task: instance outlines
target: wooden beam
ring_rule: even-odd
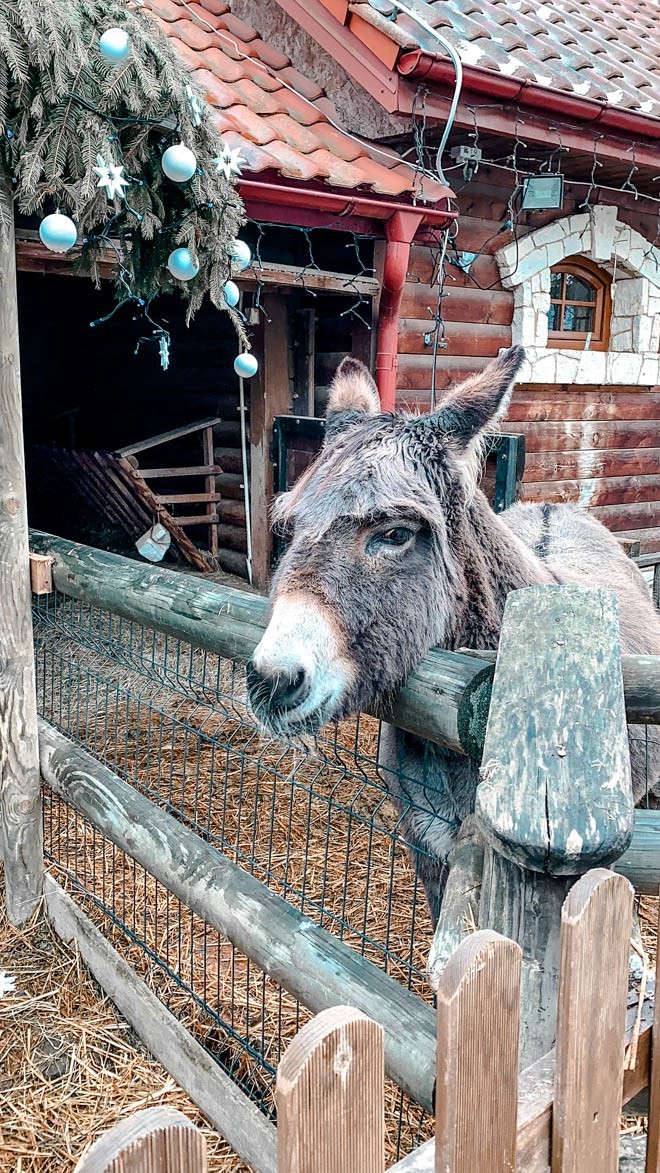
[[[93,923],[51,876],[46,875],[44,881],[47,915],[57,934],[67,943],[73,942],[92,974],[156,1059],[160,1061],[234,1150],[259,1173],[277,1173],[275,1128],[147,986]]]
[[[119,455],[128,457],[194,433],[223,422],[221,417],[213,416],[193,423],[182,426],[116,450]]]
[[[8,917],[13,924],[21,924],[31,916],[40,898],[43,873],[41,791],[39,771],[35,670],[32,626],[27,511],[20,370],[15,247],[13,224],[14,208],[10,180],[0,167],[0,204],[6,227],[4,240],[0,236],[0,671],[3,679],[0,688],[0,855],[4,860],[5,884]]]
[[[384,1030],[387,1074],[428,1111],[433,1101],[435,1054],[435,1021],[431,1007],[351,948],[321,928],[248,873],[42,720],[40,724],[40,759],[43,779],[122,851],[135,860],[190,909],[225,936],[279,984],[314,1012],[339,1004],[349,1004],[379,1022]]]
[[[302,291],[306,288],[316,291],[331,292],[349,296],[358,292],[366,296],[377,296],[379,292],[379,282],[375,277],[361,276],[322,270],[311,269],[306,271],[302,280],[299,266],[267,262],[262,262],[260,266],[254,266],[243,272],[236,280],[239,285],[251,288],[259,284],[269,286],[294,288]]]
[[[52,574],[53,557],[46,555],[42,555],[30,553],[29,557],[31,589],[32,593],[39,596],[52,593],[54,590]]]
[[[259,371],[250,384],[250,484],[252,559],[252,581],[256,587],[265,588],[269,580],[272,545],[269,511],[273,496],[273,466],[271,458],[272,425],[275,416],[289,413],[291,405],[291,390],[289,374],[289,309],[286,299],[279,295],[271,293],[264,296],[263,303],[266,317],[259,326],[261,358]]]
[[[173,478],[193,476],[219,476],[222,472],[222,468],[216,464],[210,464],[206,465],[190,466],[185,467],[139,468],[139,472],[142,477],[146,479],[157,478]]]

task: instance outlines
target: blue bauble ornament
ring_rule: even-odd
[[[254,355],[248,352],[238,354],[234,361],[234,369],[237,375],[243,378],[250,378],[255,375],[258,369],[258,362]]]
[[[191,150],[180,142],[168,148],[162,156],[162,168],[166,176],[171,180],[178,183],[184,183],[193,177],[197,167],[197,159]]]
[[[231,248],[231,258],[235,266],[239,272],[247,268],[252,259],[250,247],[240,238],[237,238],[232,241]]]
[[[225,302],[230,308],[234,308],[238,305],[240,298],[240,291],[237,285],[233,281],[229,280],[225,284],[223,288],[223,294]]]
[[[99,41],[99,47],[102,54],[108,61],[115,62],[120,62],[126,59],[130,50],[130,38],[127,32],[121,28],[110,28],[103,33]]]
[[[42,242],[49,250],[58,253],[64,253],[68,251],[75,245],[77,238],[77,229],[72,219],[66,215],[56,212],[45,217],[39,228],[39,235]]]
[[[174,250],[170,255],[168,259],[167,266],[172,276],[178,280],[185,282],[192,280],[199,273],[199,267],[189,249],[182,247]]]

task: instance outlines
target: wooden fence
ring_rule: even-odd
[[[386,716],[404,729],[483,760],[475,819],[466,822],[451,861],[449,880],[431,952],[430,982],[439,993],[439,1069],[435,1070],[435,1025],[432,1007],[324,929],[317,927],[263,884],[44,721],[38,728],[41,772],[47,784],[115,845],[311,1010],[321,1014],[287,1054],[280,1071],[279,1139],[268,1121],[145,986],[78,906],[47,874],[43,883],[48,913],[60,936],[76,941],[84,960],[132,1025],[256,1173],[383,1169],[381,1110],[383,1068],[417,1103],[438,1114],[438,1172],[547,1171],[552,1133],[552,1172],[607,1173],[619,1107],[649,1082],[650,1021],[648,1003],[635,998],[627,1028],[634,1045],[623,1074],[625,1000],[631,892],[626,872],[633,873],[639,890],[657,894],[660,885],[659,814],[633,811],[626,722],[660,723],[660,658],[620,658],[616,601],[610,592],[560,586],[529,588],[508,597],[496,666],[469,655],[432,651],[402,689]],[[185,575],[140,564],[41,534],[32,534],[32,549],[52,559],[53,584],[60,592],[222,656],[245,662],[263,630],[265,600]],[[15,802],[5,852],[17,851],[9,908],[28,908],[42,878],[27,867],[34,806]],[[348,1152],[338,1159],[338,1103],[324,1092],[323,1107],[300,1127],[299,1115],[328,1054],[333,1056],[325,1082],[345,1095],[359,1085],[361,1094],[349,1101],[354,1125]],[[433,1170],[437,1155],[431,1143],[398,1163],[401,1171]],[[318,1130],[313,1167],[297,1138]],[[492,1142],[497,1148],[491,1164],[474,1155]],[[599,1155],[600,1165],[583,1165],[584,1144]],[[516,1042],[519,1017],[521,1077]]]
[[[605,869],[594,869],[577,881],[562,907],[556,1046],[540,1061],[518,1073],[522,951],[516,943],[488,930],[474,932],[456,948],[438,982],[435,1138],[389,1169],[404,1173],[566,1173],[617,1173],[621,1106],[626,1097],[649,1079],[650,1008],[643,991],[629,1006],[628,963],[633,891],[629,881]],[[386,1167],[384,1143],[384,1031],[376,1021],[352,1007],[335,1006],[320,1013],[300,1031],[279,1064],[277,1082],[277,1173],[383,1173]],[[201,1173],[207,1168],[203,1138],[181,1114],[158,1109],[137,1114],[97,1142],[78,1165],[76,1173]],[[660,1171],[660,1030],[653,1035],[657,1057],[651,1086],[646,1173]],[[607,965],[603,965],[603,941],[608,943]]]

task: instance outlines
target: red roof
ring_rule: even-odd
[[[358,189],[391,198],[434,203],[449,194],[448,189],[433,181],[423,178],[392,151],[356,139],[338,126],[335,109],[318,85],[292,67],[290,59],[264,42],[256,30],[232,14],[229,6],[220,0],[145,0],[145,6],[155,17],[191,71],[194,80],[214,109],[216,123],[226,145],[240,148],[245,164],[243,174],[266,172],[302,182],[321,181],[337,189]]]
[[[502,77],[618,108],[660,120],[660,6],[657,0],[553,0],[552,4],[539,0],[402,0],[407,6],[456,48],[464,66],[487,70]],[[390,69],[406,66],[405,55],[413,50],[446,59],[447,55],[434,36],[386,0],[318,0]]]

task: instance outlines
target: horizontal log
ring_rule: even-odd
[[[242,474],[242,455],[240,447],[228,446],[216,447],[214,451],[214,458],[224,473]],[[248,468],[250,461],[250,451],[248,446]]]
[[[94,977],[155,1058],[161,1062],[235,1151],[258,1173],[276,1173],[277,1163],[275,1128],[171,1012],[163,1004],[75,902],[47,873],[44,878],[44,893],[48,918],[60,938],[68,944],[74,940],[82,958]]]
[[[604,478],[624,476],[636,476],[656,473],[660,468],[660,447],[639,449],[613,449],[580,451],[572,453],[555,452],[551,453],[531,452],[527,455],[523,480],[533,482],[549,480],[574,480],[584,478]]]
[[[124,557],[33,530],[29,531],[32,551],[53,556],[53,580],[56,590],[222,656],[244,663],[250,658],[264,631],[267,599],[184,573],[147,565]],[[401,690],[384,717],[400,727],[455,750],[479,755],[487,713],[487,697],[493,670],[468,655],[434,650],[429,653]]]
[[[226,549],[218,551],[217,561],[222,570],[230,574],[238,576],[244,579],[248,579],[247,567],[247,563],[245,554],[235,551]]]
[[[189,909],[222,934],[275,981],[315,1013],[334,1005],[352,1005],[382,1025],[385,1037],[385,1058],[387,1074],[427,1111],[432,1110],[435,1069],[435,1017],[432,1008],[365,958],[310,920],[260,882],[49,725],[42,719],[39,724],[40,765],[44,780],[113,843],[158,880]]]
[[[245,526],[246,518],[246,511],[244,502],[240,500],[223,499],[219,502],[217,510],[220,520],[238,526]]]
[[[247,536],[245,528],[240,526],[221,522],[217,528],[218,541],[221,546],[226,546],[233,550],[243,552],[247,552]]]
[[[622,394],[606,391],[589,391],[573,390],[569,395],[555,395],[547,398],[532,391],[516,388],[507,412],[507,421],[511,423],[525,420],[529,422],[560,421],[655,420],[660,419],[660,394],[652,393]]]
[[[494,290],[501,290],[499,269],[493,255],[483,254],[476,259],[470,267],[469,275],[453,262],[456,260],[454,252],[449,250],[447,264],[448,286],[452,288],[462,286],[485,289],[492,285]],[[408,271],[408,280],[412,283],[418,281],[428,285],[434,278],[436,270],[436,251],[425,248],[412,248]],[[457,246],[459,251],[477,251],[466,247]]]
[[[504,326],[511,325],[513,311],[513,294],[509,291],[483,291],[475,287],[467,287],[455,288],[453,282],[446,282],[442,303],[442,318],[446,322],[470,323],[474,322]],[[435,312],[438,295],[438,285],[432,286],[419,283],[408,283],[404,290],[400,310],[401,318],[425,319],[428,325],[431,321],[429,309]]]
[[[617,536],[622,538],[638,540],[640,543],[640,552],[642,555],[654,553],[660,550],[660,526],[648,527],[619,531]]]
[[[660,890],[660,810],[637,809],[635,813],[634,831],[630,846],[614,865],[614,870],[626,876],[633,885],[637,893],[643,895],[657,896]]]
[[[624,654],[621,658],[624,687],[626,714],[628,721],[632,723],[660,724],[660,656],[633,656]],[[481,649],[461,649],[462,653],[472,656],[485,662],[495,664],[498,652]]]
[[[602,422],[594,421],[561,421],[531,422],[527,420],[515,422],[506,419],[501,426],[503,431],[524,433],[526,440],[526,452],[562,452],[583,451],[588,454],[591,450],[652,448],[657,447],[657,432],[643,421],[611,420]]]
[[[509,326],[461,323],[446,321],[444,325],[444,343],[441,353],[444,360],[456,355],[495,357],[501,348],[511,346],[511,331]],[[399,354],[416,355],[431,355],[433,350],[432,335],[432,324],[428,316],[424,319],[405,318],[399,322],[398,348]],[[424,342],[425,335],[431,336],[431,342]]]
[[[656,526],[660,520],[660,501],[654,501],[630,503],[594,507],[591,512],[601,523],[614,532],[631,528],[641,528],[645,526]]]
[[[215,477],[216,488],[220,494],[221,499],[244,500],[245,492],[242,473],[223,473]]]
[[[331,272],[312,268],[306,271],[302,280],[300,266],[266,262],[262,262],[259,266],[255,266],[243,271],[237,279],[240,286],[251,287],[257,283],[278,288],[289,287],[299,290],[310,289],[317,291],[352,294],[359,292],[365,296],[377,296],[381,290],[378,280],[374,277]]]
[[[428,403],[428,398],[431,385],[434,362],[432,354],[426,355],[409,355],[401,354],[398,359],[397,386],[397,399],[401,405],[407,402],[418,403],[422,406]],[[436,363],[436,388],[440,390],[459,382],[485,367],[489,360],[482,357],[473,358],[460,356],[446,358],[442,351]]]
[[[584,508],[592,509],[597,506],[643,501],[660,501],[660,474],[656,475],[635,475],[605,478],[592,478],[581,480],[560,480],[536,482],[524,480],[524,500],[529,501],[538,501],[578,503]]]
[[[241,430],[240,422],[237,417],[235,420],[222,419],[214,428],[214,435],[216,443],[223,445],[234,446],[240,450]],[[215,456],[216,461],[222,465],[222,461],[218,459],[217,452]]]

